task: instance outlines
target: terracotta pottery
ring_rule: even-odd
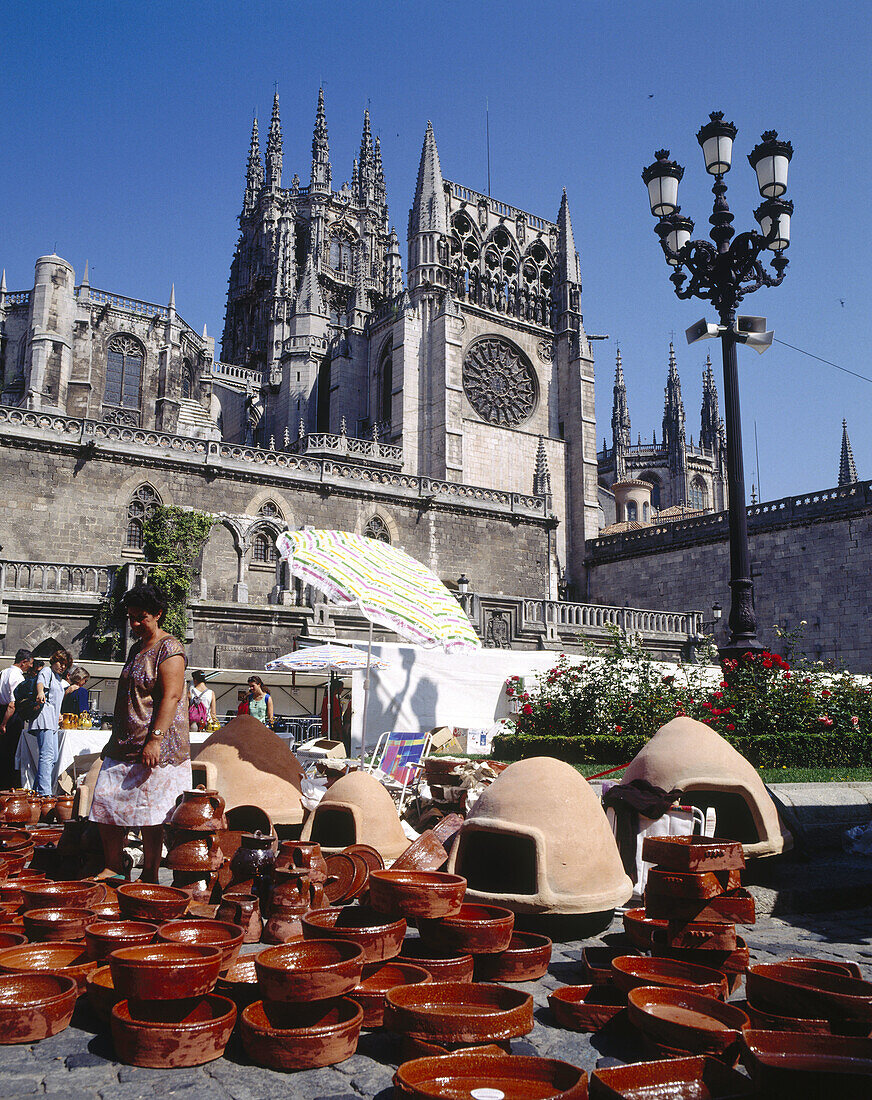
[[[25,911],[23,915],[23,926],[29,942],[75,942],[84,940],[86,927],[95,920],[92,911],[87,909],[37,909]]]
[[[95,920],[102,920],[117,921],[121,919],[121,912],[116,898],[110,902],[108,900],[90,907],[94,915]]]
[[[106,895],[105,885],[89,880],[73,881],[42,882],[26,883],[21,887],[26,909],[52,908],[57,909],[65,908],[86,909],[104,899]]]
[[[36,869],[31,866],[22,870],[16,875],[14,880],[15,884],[23,888],[24,886],[34,884],[39,884],[47,881],[47,873],[43,870]]]
[[[846,960],[836,960],[810,957],[792,956],[781,961],[786,965],[797,966],[808,969],[825,971],[859,979],[863,977],[860,967],[857,963]]]
[[[18,927],[18,931],[12,931],[6,926],[0,926],[0,949],[22,945],[28,943],[28,938],[24,932],[23,927],[13,926]]]
[[[737,937],[737,945],[734,951],[724,951],[701,948],[672,948],[659,941],[656,932],[651,950],[658,956],[677,959],[681,961],[712,968],[726,973],[728,977],[744,974],[750,965],[750,951],[744,938]]]
[[[111,1012],[111,1032],[116,1055],[120,1061],[132,1065],[164,1069],[202,1065],[222,1056],[231,1036],[237,1017],[237,1007],[227,997],[209,995],[201,998],[182,1019],[164,1020],[152,1007],[123,1000],[116,1003]]]
[[[265,899],[272,878],[276,857],[274,846],[274,839],[270,832],[241,833],[238,846],[232,856],[230,864],[231,883],[251,883],[250,892],[257,895],[261,900]]]
[[[252,894],[225,893],[217,909],[216,915],[217,919],[235,924],[243,928],[243,943],[256,943],[260,941],[263,926],[258,898]]]
[[[572,986],[558,988],[548,995],[548,1003],[559,1025],[569,1030],[584,1032],[594,1032],[599,1030],[620,1013],[626,1010],[626,995],[616,987],[603,984]]]
[[[830,1023],[824,1019],[816,1019],[793,1014],[789,1015],[772,1009],[764,1003],[759,1004],[750,1000],[745,1003],[744,1009],[748,1014],[752,1028],[761,1030],[792,1031],[810,1034],[829,1034],[833,1033]],[[868,1026],[862,1025],[867,1036],[869,1032]]]
[[[442,982],[397,987],[386,994],[384,1025],[392,1031],[438,1042],[467,1043],[510,1039],[527,1034],[533,1028],[533,1001],[529,994],[497,984]]]
[[[15,790],[5,795],[3,809],[3,820],[8,825],[29,823],[31,815],[31,803],[27,792],[22,790]]]
[[[85,929],[84,935],[87,950],[90,958],[101,961],[107,959],[112,951],[129,946],[143,946],[153,942],[158,932],[158,926],[152,923],[131,921],[109,920],[92,920]]]
[[[157,938],[158,942],[216,947],[221,953],[220,971],[225,971],[237,961],[243,941],[243,929],[235,924],[214,920],[194,920],[189,919],[170,922],[163,925],[158,929]]]
[[[650,895],[646,892],[646,913],[649,918],[691,922],[710,921],[720,923],[729,922],[752,925],[755,921],[755,903],[753,895],[743,889],[734,889],[709,899],[691,899],[672,896]]]
[[[98,963],[88,958],[84,945],[80,943],[44,943],[42,944],[29,944],[0,950],[0,972],[7,973],[50,971],[70,977],[76,981],[79,995],[86,991],[86,978],[91,971],[97,968]]]
[[[299,871],[306,871],[312,882],[324,884],[328,876],[327,864],[319,843],[310,841],[283,841],[280,846],[275,862],[276,870]]]
[[[651,947],[653,933],[657,930],[666,931],[668,921],[664,920],[655,920],[648,917],[645,908],[636,908],[623,911],[622,919],[625,933],[635,947],[642,951],[648,951]]]
[[[466,888],[466,881],[462,876],[443,873],[399,870],[395,868],[388,870],[373,871],[369,878],[369,905],[379,912],[401,915],[410,918],[425,918],[430,919],[456,915],[460,912]]]
[[[0,1044],[32,1043],[58,1033],[68,1026],[75,1007],[78,991],[76,980],[67,975],[53,973],[35,974],[0,974]]]
[[[65,823],[72,819],[75,798],[72,794],[68,796],[57,796],[56,803],[54,809],[54,814],[55,818],[58,822]]]
[[[31,844],[25,847],[5,852],[3,853],[3,860],[6,865],[7,875],[10,880],[25,868],[26,864],[33,858],[35,847]]]
[[[168,851],[164,862],[166,866],[176,871],[207,872],[219,869],[224,861],[224,853],[216,833],[196,830],[183,830],[169,827],[166,831]]]
[[[398,961],[407,961],[428,971],[435,982],[472,982],[474,970],[473,956],[467,953],[451,952],[439,952],[422,943],[420,939],[406,938],[403,943]]]
[[[0,826],[0,853],[5,859],[5,853],[12,852],[28,847],[31,843],[31,838],[29,832],[25,829],[9,827],[8,823],[4,826]]]
[[[424,771],[428,785],[449,786],[460,785],[453,780],[459,779],[458,768],[467,761],[463,758],[427,756],[424,761]]]
[[[268,948],[258,954],[255,963],[260,991],[265,1001],[282,1003],[321,1000],[342,996],[360,983],[365,958],[364,947],[346,940],[319,941],[311,940]]]
[[[164,922],[182,916],[186,910],[190,900],[187,894],[180,889],[138,882],[119,885],[117,892],[118,902],[122,915],[127,919]]]
[[[373,967],[365,967],[361,982],[349,993],[349,997],[357,1002],[364,1011],[363,1026],[369,1028],[381,1027],[383,1023],[386,992],[400,985],[413,985],[427,983],[432,980],[428,971],[418,966],[395,961],[383,964],[377,964]]]
[[[327,869],[327,878],[323,885],[324,895],[327,902],[332,905],[351,900],[352,896],[361,889],[366,880],[367,871],[362,871],[351,855],[343,853],[333,853],[325,857]]]
[[[0,905],[7,906],[17,909],[23,904],[24,898],[21,886],[20,887],[14,879],[6,882],[0,885]]]
[[[524,932],[513,932],[508,949],[500,954],[476,955],[474,969],[475,981],[522,982],[538,980],[547,973],[552,951],[552,941],[546,936]]]
[[[421,938],[426,944],[445,950],[468,952],[473,955],[499,953],[507,950],[510,944],[514,923],[514,915],[511,911],[496,906],[473,904],[463,904],[456,915],[434,920],[419,919],[418,925]]]
[[[252,1003],[242,1012],[240,1029],[243,1046],[249,1058],[257,1064],[280,1070],[303,1070],[336,1064],[349,1058],[356,1050],[363,1019],[363,1011],[357,1003],[345,996],[328,1002],[275,1005],[259,1000]]]
[[[502,1055],[511,1053],[511,1043],[507,1040],[498,1042],[482,1043],[438,1043],[406,1034],[401,1036],[400,1045],[399,1064],[425,1057],[437,1057],[450,1054],[473,1053],[480,1055]]]
[[[110,954],[109,961],[115,987],[122,998],[130,998],[137,1001],[160,1001],[201,997],[211,992],[217,979],[221,963],[221,953],[217,948],[191,945],[171,944],[153,944],[117,949]]]
[[[351,844],[364,843],[376,848],[385,860],[395,860],[408,849],[409,843],[403,831],[394,801],[389,793],[374,775],[357,770],[343,776],[330,786],[313,813],[308,816],[302,831],[302,840],[318,842],[325,850],[340,851]]]
[[[582,971],[584,982],[596,985],[609,985],[613,983],[614,975],[612,963],[615,958],[628,955],[627,951],[621,947],[608,947],[601,944],[582,948]]]
[[[446,1097],[471,1097],[483,1100],[496,1100],[497,1096],[520,1100],[534,1097],[538,1100],[586,1100],[588,1094],[587,1075],[585,1071],[565,1062],[544,1058],[469,1052],[411,1060],[401,1065],[394,1076],[394,1096],[400,1098],[410,1097],[414,1100],[442,1100]]]
[[[448,853],[432,830],[426,830],[418,839],[408,846],[404,852],[395,860],[391,870],[437,871],[447,863]]]
[[[687,1100],[737,1100],[758,1095],[748,1078],[714,1058],[696,1056],[597,1069],[592,1073],[589,1084],[590,1100],[649,1100],[661,1097],[687,1098]]]
[[[432,831],[437,839],[448,852],[463,824],[464,819],[460,814],[454,813],[450,813],[445,815],[442,819],[432,826]]]
[[[737,948],[736,924],[711,922],[677,922],[669,921],[663,935],[668,946],[676,948],[707,950],[732,951]]]
[[[217,791],[200,788],[183,793],[168,823],[173,830],[198,831],[211,833],[228,827],[224,815],[225,801]]]
[[[748,998],[764,1000],[778,1011],[784,1011],[788,1014],[801,1014],[816,1018],[833,1018],[872,1021],[872,983],[838,974],[781,963],[755,965],[749,968],[745,979]]]
[[[0,932],[19,934],[23,934],[23,917],[19,914],[0,914],[0,920],[3,920],[0,924]]]
[[[741,888],[741,874],[736,870],[692,872],[675,872],[654,867],[649,871],[646,888],[646,904],[649,897],[691,899],[707,900],[718,896],[729,890]]]
[[[30,830],[30,835],[33,842],[36,847],[40,847],[51,844],[56,845],[60,839],[63,833],[62,827],[50,825],[42,825]]]
[[[356,851],[352,848],[341,853],[350,857],[355,864],[356,876],[350,892],[346,900],[348,901],[363,898],[366,894],[368,887],[370,874],[373,869],[370,865],[370,859],[360,852]]]
[[[236,964],[220,975],[216,985],[216,992],[233,1000],[240,1012],[251,1003],[261,997],[259,990],[254,955],[249,955],[239,959]]]
[[[840,1036],[827,1036],[765,1031],[746,1029],[743,1036],[751,1075],[761,1095],[770,1098],[833,1096],[841,1100],[867,1100],[872,1093],[872,1039]]]
[[[406,931],[406,921],[402,918],[393,920],[364,906],[351,906],[346,908],[337,907],[314,909],[302,917],[303,933],[306,939],[349,939],[364,948],[366,963],[382,962],[394,958],[399,954]]]
[[[692,873],[709,871],[740,870],[746,866],[741,842],[716,838],[706,838],[698,836],[656,836],[643,838],[642,859],[657,866],[658,870]]]
[[[727,992],[727,978],[719,971],[670,959],[654,958],[638,956],[620,956],[613,959],[614,984],[625,993],[639,987],[662,987],[688,989],[703,996],[725,999]]]
[[[360,856],[367,864],[370,871],[384,869],[384,860],[379,852],[373,847],[366,844],[360,843],[350,845],[343,849],[344,854]]]
[[[630,991],[628,995],[629,1021],[656,1044],[695,1054],[711,1053],[731,1062],[737,1056],[742,1028],[750,1024],[747,1015],[733,1005],[685,989],[640,987]]]
[[[57,799],[50,796],[43,796],[40,801],[40,819],[44,821],[48,821],[54,810]]]
[[[121,999],[115,990],[110,967],[106,964],[94,970],[88,975],[86,983],[88,1002],[95,1013],[103,1023],[110,1023],[112,1007]]]
[[[40,820],[42,812],[42,797],[38,795],[34,792],[30,792],[29,797],[30,812],[29,817],[28,824],[32,825],[36,825]]]

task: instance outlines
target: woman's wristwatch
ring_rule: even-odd
[[[152,730],[149,736],[153,739],[160,741],[164,737],[164,732],[157,728]]]

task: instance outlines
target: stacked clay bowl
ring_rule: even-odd
[[[855,977],[844,964],[835,963],[828,967],[823,961],[798,959],[753,966],[748,970],[746,990],[749,1013],[756,1028],[809,1033],[829,1033],[864,1037],[872,1033],[872,984]]]
[[[110,965],[100,965],[87,976],[86,985],[88,1001],[95,1014],[104,1024],[111,1025],[111,1013],[116,1003],[121,999],[115,990]]]
[[[735,1064],[739,1055],[742,1029],[750,1026],[748,1016],[734,1005],[684,989],[672,988],[640,987],[631,990],[628,995],[629,1020],[643,1035],[656,1050],[668,1057],[678,1052],[682,1054],[710,1054],[730,1065]]]
[[[592,1100],[650,1100],[654,1098],[720,1098],[735,1100],[745,1097],[758,1097],[757,1090],[749,1079],[734,1069],[711,1057],[698,1056],[661,1061],[644,1062],[595,1070],[590,1079],[589,1094]]]
[[[872,1093],[872,1038],[806,1034],[746,1029],[743,1034],[745,1050],[743,1056],[757,1090],[754,1094],[768,1099],[833,1097],[842,1100],[867,1100]]]
[[[117,898],[121,916],[125,919],[162,923],[182,917],[189,905],[189,896],[181,889],[138,882],[126,883],[118,887]]]
[[[356,1051],[363,1018],[363,1009],[346,995],[360,983],[365,957],[365,947],[347,940],[312,939],[267,948],[256,957],[255,965],[261,999],[253,1001],[241,1013],[241,1036],[245,1051],[254,1062],[277,1070],[298,1070],[322,1067],[344,1061]]]
[[[106,886],[90,880],[58,881],[31,880],[22,882],[21,886],[25,910],[44,909],[90,909],[91,905],[101,902],[106,896]]]
[[[638,987],[662,987],[686,989],[704,996],[714,997],[725,1000],[727,992],[727,982],[724,974],[714,969],[692,965],[675,960],[634,956],[618,956],[612,962],[615,986],[626,994]]]
[[[510,1100],[523,1100],[534,1097],[539,1100],[586,1100],[588,1093],[586,1072],[565,1062],[544,1058],[475,1053],[456,1053],[442,1056],[420,1058],[401,1064],[394,1077],[395,1097],[413,1100],[439,1100],[450,1097],[469,1097],[491,1100],[501,1097]]]
[[[428,971],[435,982],[473,982],[475,962],[472,955],[464,952],[441,951],[427,946],[419,939],[406,938],[403,943],[398,961],[411,963]]]
[[[180,920],[167,922],[158,929],[157,938],[159,942],[216,947],[221,953],[221,972],[226,971],[237,962],[244,936],[243,928],[235,924],[216,920]]]
[[[76,1004],[78,989],[76,978],[60,973],[18,973],[0,975],[0,1044],[31,1043],[59,1033],[68,1026]]]
[[[540,934],[513,931],[508,947],[504,952],[492,954],[479,954],[475,956],[474,973],[475,981],[522,982],[538,980],[547,973],[553,946],[550,938]]]
[[[548,995],[548,1004],[558,1024],[568,1030],[589,1033],[595,1032],[606,1026],[614,1017],[626,1011],[626,995],[614,985],[602,984],[591,984],[558,988]]]
[[[366,963],[380,963],[394,958],[399,954],[407,928],[405,918],[393,919],[369,907],[354,905],[353,906],[312,909],[300,919],[305,940],[324,939],[346,939],[363,947]]]
[[[23,929],[30,942],[80,942],[84,940],[86,928],[94,919],[94,913],[89,909],[68,908],[56,909],[33,909],[25,911],[23,915]]]
[[[124,947],[144,946],[153,942],[157,935],[158,928],[156,924],[141,921],[103,920],[94,920],[85,928],[85,943],[90,958],[101,961],[107,960],[112,952]]]
[[[464,904],[453,916],[436,919],[418,919],[418,926],[421,940],[426,946],[442,950],[468,953],[474,956],[482,954],[498,954],[509,950],[514,926],[514,914],[509,910],[496,906],[477,904]]]
[[[255,960],[253,956],[249,955],[240,959],[226,971],[220,974],[215,990],[220,994],[229,997],[236,1005],[239,1012],[260,997]]]
[[[57,943],[47,943],[29,944],[3,949],[0,953],[0,973],[33,974],[49,971],[71,977],[76,983],[78,996],[86,992],[86,979],[90,972],[98,967],[98,963],[89,958],[83,943]]]
[[[396,959],[388,962],[365,967],[361,982],[348,995],[359,1004],[364,1013],[363,1026],[367,1028],[381,1027],[383,1023],[386,995],[390,990],[402,985],[416,985],[431,982],[431,973],[422,967]]]
[[[111,1010],[111,1031],[118,1059],[131,1065],[164,1068],[200,1065],[221,1057],[229,1040],[238,1015],[233,1001],[212,992],[218,977],[222,956],[218,948],[195,945],[157,943],[151,945],[119,948],[110,954],[109,963],[114,994],[118,999]]]
[[[411,918],[435,919],[455,916],[460,912],[467,885],[465,877],[453,874],[407,870],[380,870],[371,872],[369,879],[369,905],[376,911]]]
[[[519,1037],[528,1033],[533,1028],[533,1001],[529,994],[499,984],[442,982],[399,986],[386,993],[384,1024],[390,1030],[420,1042],[452,1045],[493,1043]]]

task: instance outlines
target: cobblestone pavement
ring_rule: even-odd
[[[382,1031],[363,1032],[357,1054],[339,1066],[285,1075],[249,1064],[235,1038],[222,1059],[195,1069],[160,1070],[144,1069],[117,1064],[108,1035],[91,1013],[84,997],[78,1004],[71,1026],[64,1032],[32,1046],[0,1046],[0,1096],[6,1100],[18,1097],[43,1096],[64,1100],[81,1097],[98,1097],[102,1100],[136,1100],[143,1097],[181,1097],[185,1100],[272,1100],[281,1096],[306,1100],[358,1100],[362,1097],[390,1100],[391,1080],[396,1065],[397,1045],[394,1037]],[[536,1023],[530,1035],[512,1044],[513,1053],[533,1053],[559,1058],[592,1071],[600,1058],[633,1061],[643,1058],[636,1035],[627,1028],[605,1029],[592,1037],[557,1028],[547,1007],[547,993],[558,986],[579,983],[581,948],[592,943],[614,943],[622,928],[618,918],[602,938],[555,944],[549,974],[540,981],[518,986],[534,995]],[[872,913],[867,909],[782,919],[766,916],[743,932],[755,961],[770,961],[796,953],[858,961],[866,978],[872,979]]]

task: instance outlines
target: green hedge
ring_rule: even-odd
[[[757,768],[872,766],[872,736],[861,733],[787,733],[753,736],[727,736],[727,740]],[[493,756],[513,760],[534,756],[551,756],[575,764],[597,764],[609,765],[629,763],[648,740],[644,736],[594,735],[565,736],[503,735],[494,739]]]

